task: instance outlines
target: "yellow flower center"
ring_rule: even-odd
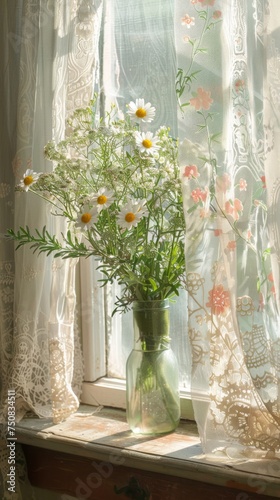
[[[144,139],[142,142],[143,147],[147,148],[148,149],[152,147],[152,141],[148,139]]]
[[[143,108],[138,108],[136,112],[137,113],[135,113],[138,118],[144,118],[146,115],[147,114],[145,109]]]
[[[98,204],[102,205],[106,203],[108,198],[104,195],[99,195],[101,196],[98,196],[97,200]]]
[[[33,176],[29,175],[25,177],[23,181],[26,186],[28,186],[32,184],[34,179],[33,180]]]
[[[85,224],[89,223],[92,217],[92,215],[90,213],[86,212],[87,213],[82,214],[81,219],[81,221]]]
[[[131,212],[128,212],[125,216],[125,221],[129,223],[134,221],[135,219],[135,214]]]

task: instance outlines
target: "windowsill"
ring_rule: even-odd
[[[278,473],[268,460],[228,464],[207,460],[203,454],[195,423],[191,421],[182,421],[175,433],[159,436],[147,436],[135,435],[130,432],[125,417],[125,412],[110,408],[99,408],[85,405],[81,405],[80,409],[63,423],[54,425],[51,419],[25,418],[16,427],[17,442],[45,449],[67,453],[72,455],[110,462],[112,456],[125,466],[186,479],[242,490],[280,498],[280,477],[278,464]]]
[[[87,405],[120,408],[124,410],[126,409],[126,385],[125,380],[107,377],[103,377],[94,382],[83,382],[81,398],[82,403]],[[190,393],[182,388],[180,388],[180,410],[181,418],[185,420],[194,420],[194,416],[191,397]],[[207,400],[205,395],[197,394],[197,397],[201,400]]]

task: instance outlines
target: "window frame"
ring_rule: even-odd
[[[84,379],[81,399],[82,403],[95,405],[110,406],[125,409],[126,405],[126,382],[122,379],[109,376],[106,341],[112,331],[119,328],[118,320],[114,319],[112,324],[105,318],[111,313],[106,308],[106,304],[111,307],[112,298],[105,287],[100,289],[97,284],[98,270],[91,268],[96,264],[91,264],[89,260],[81,262],[80,280],[80,294],[82,307],[80,308],[82,337],[84,360]],[[114,85],[120,82],[111,82],[111,73],[112,57],[114,65],[117,58],[117,47],[115,43],[115,18],[124,12],[121,8],[120,12],[116,4],[113,10],[109,1],[104,3],[103,26],[99,43],[99,74],[102,99],[101,114],[103,114],[107,95],[115,95],[117,89]],[[182,418],[194,420],[190,391],[180,387],[181,411]],[[161,32],[169,41],[174,40],[170,37],[174,36],[173,19],[174,14],[172,0],[165,5],[166,10],[165,15],[171,27],[169,35],[164,28]],[[169,101],[177,104],[175,92],[168,89]],[[114,347],[117,357],[122,354],[121,348],[116,340]],[[173,129],[173,134],[177,134],[177,125],[172,118],[169,124]],[[132,81],[125,82],[132,93]],[[176,68],[172,66],[171,73],[175,79]],[[125,70],[125,79],[130,73],[130,67]],[[102,62],[105,58],[108,63],[105,67]],[[92,276],[95,276],[96,281],[94,284]],[[133,30],[134,43],[135,41],[135,34]],[[99,274],[99,279],[103,277]]]
[[[82,387],[81,403],[96,406],[106,406],[126,410],[126,384],[125,380],[107,377],[103,377],[93,382],[88,382],[84,381]],[[181,419],[190,420],[195,420],[191,396],[189,392],[181,388],[180,395]]]

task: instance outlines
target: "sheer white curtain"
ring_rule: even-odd
[[[116,103],[121,113],[126,113],[128,103],[138,98],[144,98],[146,102],[151,102],[156,109],[156,116],[154,121],[149,125],[149,129],[155,131],[162,125],[170,126],[171,134],[176,138],[178,131],[177,108],[177,101],[175,89],[175,80],[177,69],[177,62],[174,27],[175,4],[174,0],[166,0],[162,2],[158,0],[142,0],[138,2],[130,0],[105,1],[103,43],[101,47],[103,64],[101,76],[101,88],[103,89],[105,106],[109,106],[112,101]],[[115,315],[112,320],[107,322],[108,342],[108,376],[125,378],[125,365],[127,357],[133,345],[132,312],[121,316]],[[171,328],[172,347],[177,354],[181,370],[181,386],[189,390],[190,376],[190,357],[187,336],[187,304],[184,290],[181,295],[171,306],[172,330]],[[108,312],[113,310],[115,295],[120,293],[116,284],[110,291],[107,287],[107,302]]]
[[[180,160],[182,168],[186,225],[186,247],[187,287],[189,294],[189,335],[192,347],[192,389],[195,414],[205,452],[222,458],[279,457],[280,447],[280,405],[279,384],[280,376],[279,257],[279,89],[279,59],[280,33],[279,1],[215,0],[193,0],[184,5],[177,1],[177,39],[179,67],[177,86],[182,112],[180,126]]]
[[[52,233],[60,234],[60,226],[56,218],[51,218],[43,203],[24,193],[14,194],[14,186],[29,167],[37,172],[47,171],[53,167],[44,160],[44,146],[49,140],[60,141],[67,132],[66,119],[75,108],[88,104],[93,92],[94,82],[98,69],[98,43],[102,11],[102,1],[73,0],[43,1],[22,0],[1,2],[2,43],[1,72],[4,76],[2,98],[1,135],[4,139],[0,183],[1,214],[8,215],[5,220],[1,217],[2,237],[8,227],[30,226],[30,228],[40,228],[46,225]],[[64,262],[45,255],[35,256],[29,248],[19,249],[13,258],[13,245],[1,239],[1,301],[1,431],[6,432],[6,408],[8,389],[14,389],[16,396],[16,418],[20,419],[28,409],[40,416],[52,416],[55,423],[59,422],[78,408],[83,372],[79,333],[75,325],[76,294],[75,289],[75,261]],[[8,461],[3,459],[1,466],[4,479]]]
[[[16,181],[29,166],[36,171],[48,170],[53,165],[46,165],[43,157],[44,145],[51,139],[58,141],[64,138],[67,117],[75,108],[88,104],[93,92],[93,82],[96,61],[100,14],[91,1],[67,2],[61,1],[50,4],[41,1],[34,8],[34,3],[26,1],[23,5],[21,26],[20,63],[21,75],[18,98],[17,153],[14,161]],[[75,261],[54,260],[43,255],[34,257],[29,248],[16,252],[15,283],[15,318],[14,355],[9,384],[16,389],[19,407],[18,417],[24,406],[34,409],[39,415],[53,414],[54,422],[63,419],[78,407],[78,399],[73,386],[74,351],[78,357],[78,339],[76,346],[74,337],[75,283]],[[15,212],[15,227],[29,225],[34,228],[49,227],[52,233],[60,234],[60,222],[55,218],[50,218],[43,203],[20,194],[16,197]],[[77,390],[81,380],[81,367],[77,367]],[[51,402],[52,410],[47,406]]]

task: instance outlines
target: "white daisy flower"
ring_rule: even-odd
[[[145,206],[145,199],[140,201],[133,201],[135,202],[130,201],[122,208],[118,216],[117,220],[120,227],[130,230],[132,227],[136,227],[142,217],[147,215],[147,210]]]
[[[149,215],[148,214],[148,210],[146,206],[146,204],[147,200],[143,199],[138,199],[133,201],[133,205],[137,207],[137,213],[140,213],[141,215],[141,217]]]
[[[34,172],[32,169],[27,169],[23,176],[23,179],[20,181],[19,186],[20,187],[24,189],[26,191],[28,191],[32,184],[34,184],[39,178],[41,174],[39,173]]]
[[[127,112],[132,120],[135,121],[139,122],[139,121],[148,123],[152,121],[155,115],[155,108],[151,106],[151,103],[146,103],[145,105],[144,99],[136,99],[135,103],[131,101],[128,105],[128,110]]]
[[[136,144],[138,148],[139,148],[141,153],[146,153],[152,155],[157,152],[158,148],[159,150],[159,145],[157,144],[159,140],[158,136],[153,136],[153,133],[149,132],[138,132],[138,130],[135,134]]]
[[[93,208],[88,205],[84,205],[81,209],[80,213],[78,214],[76,223],[75,224],[76,228],[84,230],[89,230],[96,221],[97,223],[98,215],[97,209],[98,208],[94,207]]]
[[[105,208],[107,208],[113,203],[114,199],[114,192],[105,188],[106,187],[103,187],[99,189],[97,193],[95,193],[91,199],[93,202],[97,204],[97,210],[100,211]]]

